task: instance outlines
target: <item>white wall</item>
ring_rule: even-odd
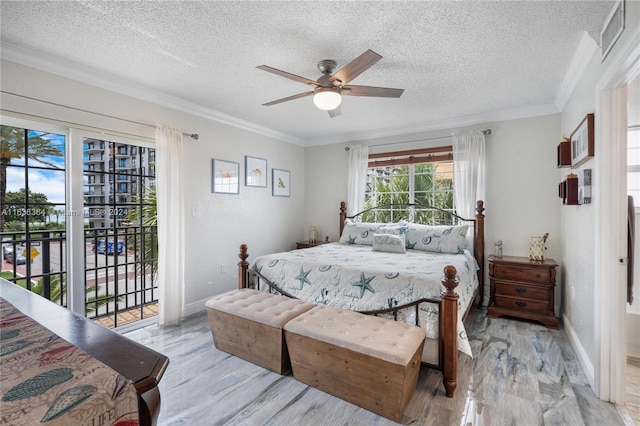
[[[492,134],[486,138],[487,188],[485,204],[486,226],[486,254],[493,253],[493,240],[502,239],[504,255],[528,256],[528,244],[530,236],[541,236],[546,232],[550,233],[547,256],[554,259],[562,265],[559,213],[561,202],[557,195],[558,178],[556,164],[556,149],[559,142],[560,116],[556,114],[524,119],[485,123],[472,128],[491,128]],[[348,155],[344,147],[356,143],[370,146],[393,143],[382,147],[371,148],[370,152],[450,145],[451,139],[435,139],[464,129],[452,129],[445,131],[407,135],[399,137],[354,142],[346,144],[311,147],[306,149],[307,194],[305,211],[308,225],[318,226],[321,235],[329,235],[332,242],[338,238],[338,224],[339,204],[346,199],[347,189],[346,183]],[[556,307],[560,304],[561,276],[559,272],[556,293]],[[397,143],[403,141],[413,141],[418,139],[433,139],[418,143]],[[489,295],[487,277],[485,295],[485,306]]]
[[[213,295],[237,287],[238,246],[243,242],[249,245],[250,260],[258,255],[274,251],[293,248],[295,241],[304,238],[305,165],[304,148],[198,116],[185,113],[6,61],[1,61],[1,90],[37,99],[153,125],[158,122],[201,135],[198,141],[184,137],[184,165],[186,171],[184,193],[186,228],[186,251],[185,314],[204,309],[204,302]],[[121,132],[130,133],[149,139],[154,139],[154,127],[144,126],[17,97],[3,93],[0,99],[3,110],[19,112]],[[239,162],[244,173],[244,154],[268,159],[269,188],[247,188],[242,180],[240,195],[212,194],[211,189],[211,159],[216,158]],[[271,171],[273,167],[291,170],[291,198],[271,197]],[[226,264],[227,273],[221,274],[221,264]],[[195,206],[196,216],[191,215]]]
[[[561,208],[562,238],[562,252],[566,285],[563,291],[565,327],[569,329],[573,344],[592,385],[595,383],[593,375],[599,350],[597,340],[599,321],[595,314],[598,301],[596,297],[598,287],[605,290],[612,283],[598,283],[595,276],[596,266],[595,249],[600,243],[595,234],[598,224],[599,203],[607,202],[594,196],[591,205],[569,206]],[[603,63],[599,50],[588,65],[583,75],[579,79],[575,88],[562,112],[561,126],[562,134],[568,136],[572,133],[587,113],[596,113],[597,84],[613,60],[629,40],[631,35],[638,31],[640,23],[640,2],[626,2],[625,29],[606,59]],[[592,169],[592,192],[595,196],[600,192],[606,193],[613,188],[600,188],[598,184],[600,163],[599,153],[605,141],[595,139],[595,157],[574,170],[588,168]],[[597,137],[600,117],[595,116]]]

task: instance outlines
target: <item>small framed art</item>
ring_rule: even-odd
[[[286,170],[272,168],[272,195],[280,197],[290,197],[290,172]]]
[[[591,182],[592,180],[591,169],[583,169],[578,172],[578,204],[590,204],[592,199]]]
[[[212,162],[212,192],[216,193],[239,194],[239,163],[225,160],[213,159]]]
[[[571,142],[571,166],[574,168],[594,156],[594,114],[590,113],[584,118],[580,124],[572,134],[570,138]]]
[[[267,187],[267,160],[265,159],[249,156],[245,156],[245,186],[260,187]]]

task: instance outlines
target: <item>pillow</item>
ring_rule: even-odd
[[[381,251],[395,253],[406,253],[405,242],[405,235],[379,234],[374,234],[372,250],[375,251]]]
[[[355,222],[347,220],[343,229],[343,233],[339,241],[341,243],[348,244],[373,245],[374,234],[385,234],[400,235],[407,232],[407,227],[394,224],[387,224],[360,222]]]
[[[406,235],[406,248],[441,253],[458,254],[463,252],[467,247],[466,234],[470,225],[440,226],[434,226],[415,224],[408,224]]]

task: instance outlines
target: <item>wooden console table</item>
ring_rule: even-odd
[[[160,394],[157,386],[169,363],[168,357],[135,342],[82,316],[56,304],[13,283],[0,279],[0,296],[9,302],[26,315],[111,368],[134,383],[139,400],[139,413],[140,425],[155,425],[160,409]]]

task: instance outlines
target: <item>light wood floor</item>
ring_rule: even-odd
[[[640,358],[630,357],[627,358],[626,391],[626,408],[635,423],[640,426]]]
[[[441,374],[425,367],[421,369],[417,389],[402,419],[401,424],[430,425],[634,425],[626,410],[597,399],[591,389],[563,330],[551,330],[535,323],[509,319],[487,319],[484,310],[473,310],[466,322],[474,358],[459,354],[459,381],[454,399],[445,398]],[[179,326],[162,329],[152,326],[127,333],[129,337],[169,356],[170,364],[160,384],[162,405],[159,425],[392,425],[391,421],[296,381],[290,374],[281,376],[214,348],[206,314],[189,317]]]

